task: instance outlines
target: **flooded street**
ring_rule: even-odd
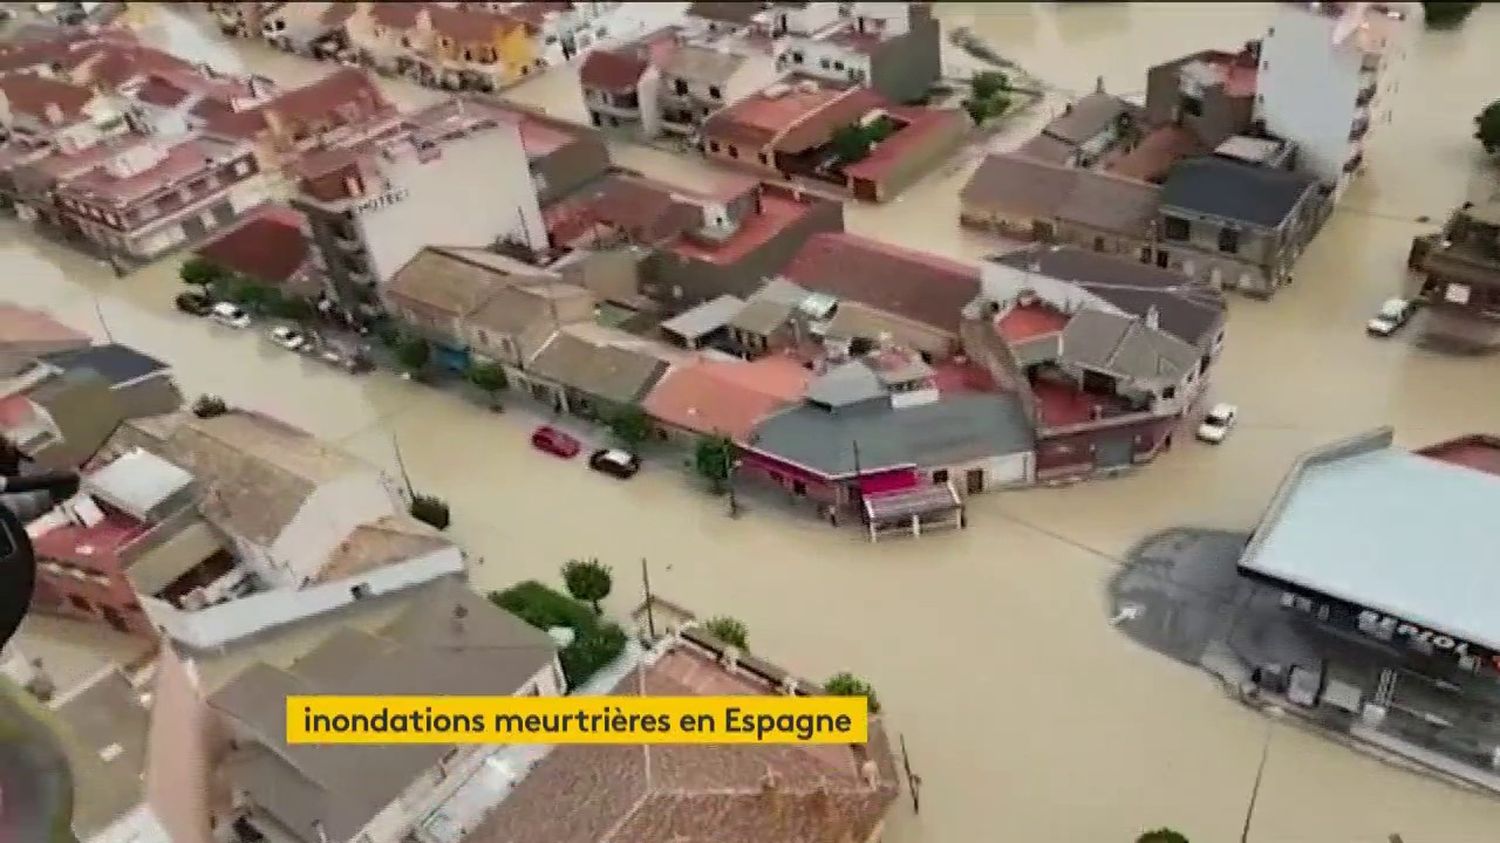
[[[212,391],[292,421],[396,472],[395,439],[414,484],[453,503],[454,538],[483,560],[474,577],[484,589],[535,576],[555,581],[558,566],[571,557],[596,556],[616,567],[613,614],[638,604],[637,559],[650,558],[654,591],[703,615],[731,613],[748,623],[752,650],[811,678],[849,669],[872,680],[925,785],[919,817],[904,798],[892,811],[887,843],[964,843],[977,840],[1128,841],[1145,828],[1170,824],[1195,841],[1237,840],[1267,734],[1266,721],[1227,699],[1208,677],[1136,646],[1107,624],[1103,587],[1119,555],[1145,534],[1175,524],[1247,529],[1296,453],[1373,425],[1394,424],[1399,443],[1418,445],[1465,432],[1500,432],[1500,359],[1447,357],[1364,335],[1363,322],[1382,299],[1401,290],[1405,255],[1421,214],[1441,219],[1475,181],[1482,165],[1471,116],[1500,93],[1500,7],[1483,7],[1458,32],[1425,34],[1407,65],[1391,124],[1372,137],[1370,167],[1297,267],[1295,284],[1269,303],[1234,299],[1216,396],[1239,404],[1244,419],[1223,447],[1183,444],[1137,475],[1056,490],[1028,490],[976,498],[966,532],[875,545],[762,503],[738,520],[662,460],[625,485],[529,448],[530,407],[517,395],[504,416],[385,374],[354,379],[276,349],[255,332],[240,333],[172,312],[175,260],[116,279],[105,266],[4,223],[0,228],[0,297],[50,309],[68,323],[170,360],[186,392]],[[1500,803],[1403,772],[1288,725],[1275,725],[1250,840],[1268,843],[1384,843],[1395,832],[1411,843],[1471,843],[1495,839]],[[1036,4],[940,6],[946,26],[969,25],[1001,52],[1061,89],[1088,91],[1100,73],[1117,93],[1140,91],[1147,66],[1203,47],[1233,47],[1262,32],[1270,10],[1251,4]],[[976,260],[997,244],[957,227],[957,195],[976,159],[927,180],[890,205],[848,208],[849,229],[918,248]],[[196,43],[219,52],[208,58],[293,84],[329,69],[252,45],[224,46],[193,29],[200,21],[155,14],[146,35],[189,52]],[[700,162],[622,143],[616,161],[673,182],[723,177]],[[573,73],[561,68],[512,92],[515,98],[570,117],[582,113]],[[391,82],[393,95],[410,104],[437,94]],[[1014,142],[1019,126],[995,141]]]

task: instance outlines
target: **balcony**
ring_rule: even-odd
[[[1352,126],[1348,137],[1349,141],[1354,142],[1359,140],[1367,134],[1370,126],[1370,121],[1367,115],[1355,120]]]
[[[1368,106],[1373,99],[1377,89],[1376,81],[1372,78],[1363,84],[1357,95],[1355,103],[1356,107],[1363,107]]]
[[[335,231],[333,237],[335,244],[342,250],[346,252],[357,252],[363,250],[363,244],[355,235],[349,232],[339,231]]]
[[[1353,155],[1344,165],[1343,170],[1346,173],[1353,173],[1363,164],[1363,150]]]

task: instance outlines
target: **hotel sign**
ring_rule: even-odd
[[[408,189],[403,188],[390,191],[357,204],[352,210],[356,215],[370,212],[392,206],[406,199],[409,194]]]

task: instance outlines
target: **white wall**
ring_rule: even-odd
[[[809,76],[846,82],[851,81],[850,70],[857,69],[865,73],[864,80],[869,82],[870,64],[868,56],[827,41],[793,36],[786,39],[787,43],[781,54],[781,68],[786,71],[797,71]],[[803,53],[804,60],[800,64],[792,61],[792,52]],[[826,58],[831,66],[826,69],[820,64]],[[842,62],[844,66],[842,70],[835,68],[834,62]]]
[[[441,143],[441,157],[423,164],[412,155],[403,155],[392,161],[381,161],[395,186],[406,194],[400,201],[359,213],[354,221],[370,254],[375,277],[382,282],[389,279],[424,246],[434,242],[449,246],[484,247],[503,236],[528,230],[534,242],[545,238],[545,227],[517,126],[504,123],[464,138]]]
[[[637,85],[637,89],[642,133],[649,137],[653,137],[661,133],[661,107],[659,101],[661,85],[659,68],[650,65],[642,75]]]
[[[188,646],[200,649],[221,647],[264,630],[327,613],[356,602],[354,588],[361,585],[368,598],[394,592],[464,571],[463,555],[457,547],[450,546],[410,560],[380,567],[357,576],[298,590],[287,588],[250,595],[194,612],[183,611],[157,598],[142,597],[141,603],[151,621],[169,637]]]
[[[377,471],[372,469],[348,474],[323,484],[305,499],[300,509],[271,545],[269,551],[278,575],[277,586],[299,588],[306,577],[316,576],[330,555],[358,526],[404,511],[403,503]]]

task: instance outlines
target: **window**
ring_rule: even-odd
[[[805,59],[804,54],[800,51],[793,51],[791,54],[792,61],[797,64],[802,64]]]
[[[1158,250],[1156,257],[1156,265],[1161,268],[1169,268],[1170,256],[1166,250]]]
[[[275,28],[278,32],[286,29],[286,21],[283,19],[278,19],[275,23]]]
[[[820,60],[820,66],[826,70],[831,68],[831,63],[829,59],[825,58]]]
[[[1140,250],[1139,260],[1143,263],[1150,263],[1151,259],[1151,249],[1148,247],[1142,247]]]
[[[761,164],[766,165],[770,165],[770,157],[768,153],[762,152],[758,154],[758,158]]]
[[[676,79],[673,84],[673,90],[678,95],[686,95],[688,92],[688,85],[686,81],[681,79]]]
[[[805,496],[807,490],[804,482],[800,480],[793,480],[793,491],[795,495],[801,496]]]
[[[1191,228],[1189,221],[1184,219],[1171,216],[1164,216],[1163,235],[1166,240],[1185,241],[1189,239]]]
[[[739,155],[737,147],[733,145],[728,145],[727,148],[728,155],[732,158],[738,158]]]
[[[1227,227],[1220,230],[1218,236],[1218,247],[1221,252],[1233,254],[1237,253],[1239,245],[1239,231]]]
[[[77,610],[88,613],[92,613],[92,604],[86,599],[78,595],[69,595],[69,601]]]
[[[710,97],[716,100],[722,99],[722,94],[720,88],[717,86],[709,86],[709,93]]]
[[[843,71],[846,67],[842,61],[836,61],[832,64],[835,70]]]
[[[1105,250],[1105,239],[1102,237],[1095,237],[1093,247],[1095,251],[1101,252]]]
[[[1176,386],[1168,386],[1163,391],[1162,395],[1164,400],[1173,400],[1176,396]]]
[[[1182,96],[1179,100],[1179,105],[1183,113],[1192,116],[1201,116],[1203,112],[1203,104],[1201,98],[1186,96]]]
[[[942,484],[948,482],[949,478],[949,472],[946,468],[933,471],[932,476],[932,480],[933,484]]]
[[[717,141],[710,141],[708,145],[711,152],[720,152],[720,143]]]

